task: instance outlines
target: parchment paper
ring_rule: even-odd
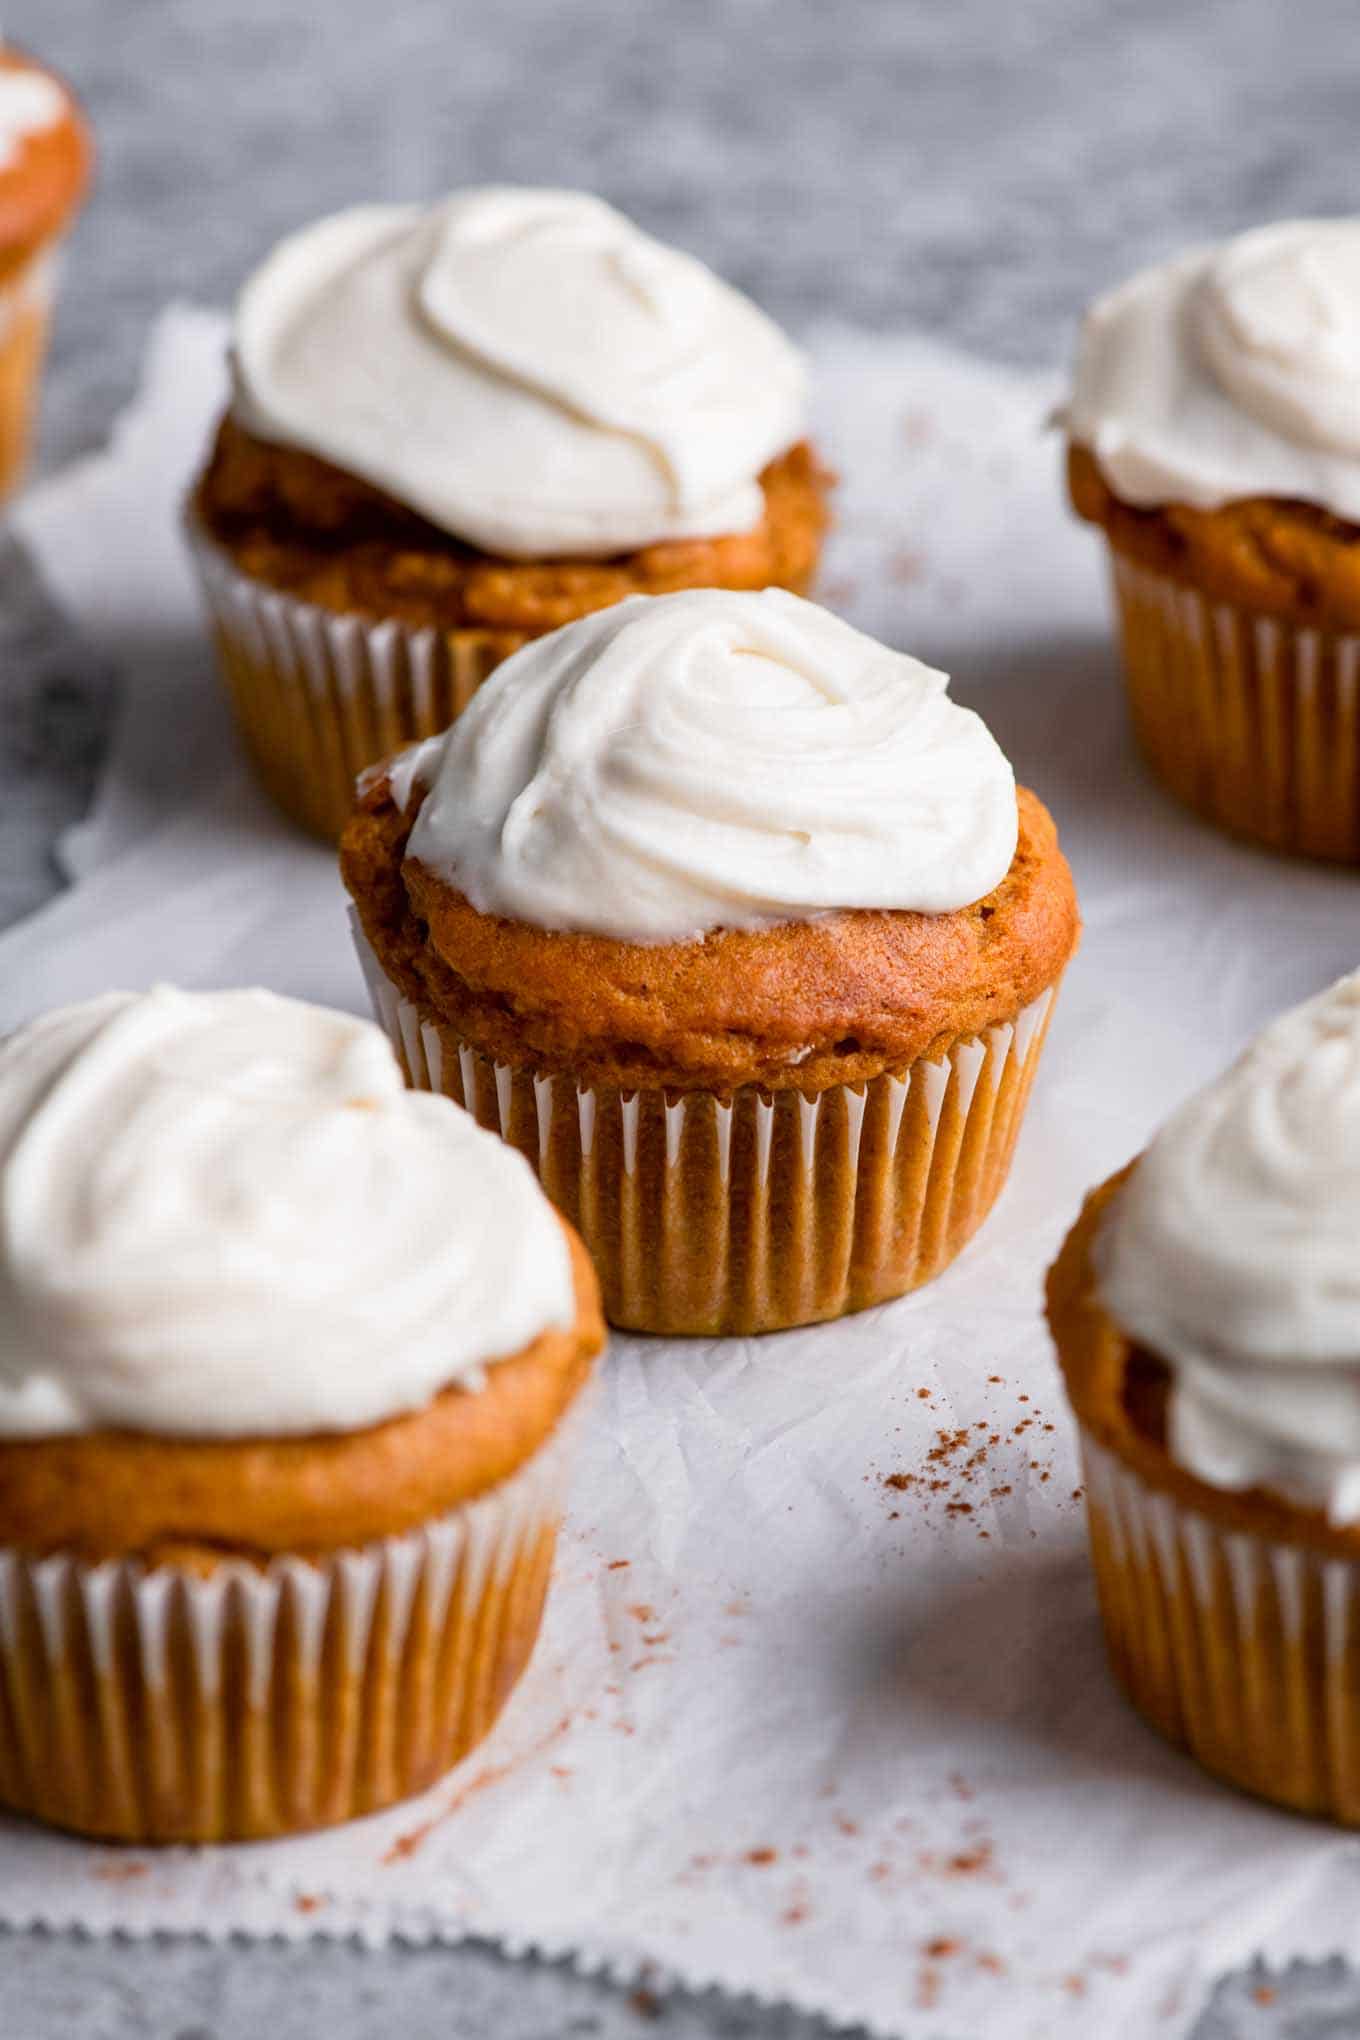
[[[904,339],[814,335],[822,448],[842,470],[838,526],[820,593],[861,625],[946,667],[1056,813],[1083,898],[1087,937],[1062,996],[1010,1187],[981,1237],[939,1282],[911,1299],[841,1324],[757,1342],[614,1341],[539,1652],[491,1742],[427,1799],[346,1830],[296,1842],[220,1851],[120,1852],[0,1823],[0,1920],[128,1931],[490,1938],[629,1977],[722,1984],[913,2039],[1182,2031],[1214,1974],[1249,1957],[1359,1952],[1360,1845],[1220,1790],[1141,1727],[1108,1680],[1095,1619],[1071,1433],[1039,1312],[1042,1273],[1087,1186],[1126,1158],[1170,1107],[1266,1019],[1357,962],[1357,880],[1233,847],[1169,806],[1134,761],[1114,672],[1098,548],[1062,506],[1057,445],[1042,424],[1056,390]],[[59,601],[124,673],[125,709],[94,815],[62,847],[74,884],[57,902],[0,940],[0,1025],[112,985],[252,983],[363,1010],[333,859],[273,818],[241,765],[213,677],[176,532],[177,504],[222,392],[223,321],[179,307],[155,331],[143,391],[106,454],[31,495],[17,521]]]

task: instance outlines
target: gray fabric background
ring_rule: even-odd
[[[278,232],[330,207],[493,179],[588,185],[707,258],[796,329],[830,316],[886,328],[912,324],[996,358],[1041,367],[1063,358],[1080,305],[1093,290],[1173,245],[1293,212],[1354,210],[1357,13],[1348,0],[745,0],[64,0],[4,0],[5,31],[68,71],[96,116],[102,157],[98,194],[74,237],[48,384],[40,462],[46,469],[98,444],[132,388],[149,320],[172,295],[222,302]],[[510,1965],[485,1948],[364,1954],[350,1948],[93,1944],[66,1937],[0,1935],[0,2037],[9,2040],[435,2040],[624,2040],[654,2029],[671,2040],[812,2040],[819,2023],[704,1996],[655,2002],[545,1965]],[[0,923],[34,907],[55,887],[50,841],[89,799],[113,700],[112,679],[62,625],[13,544],[0,540]],[[1225,1980],[1202,2017],[1195,2040],[1335,2040],[1360,2033],[1360,1985],[1336,1963],[1265,1981],[1261,1973]]]

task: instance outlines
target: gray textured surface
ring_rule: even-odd
[[[72,246],[47,392],[41,462],[48,467],[97,444],[131,389],[150,317],[173,294],[222,301],[275,234],[319,211],[363,198],[417,195],[488,177],[590,185],[716,264],[796,328],[830,316],[887,327],[911,323],[983,352],[1030,365],[1061,358],[1080,304],[1095,288],[1168,246],[1277,214],[1354,207],[1354,0],[878,0],[395,0],[5,0],[5,29],[69,71],[96,116],[102,144],[101,186]],[[618,2040],[650,2030],[651,2003],[548,1967],[509,1966],[484,1949],[361,1955],[352,1950],[96,1945],[56,1937],[0,1937],[0,2033],[8,2040],[281,2040],[406,2035],[408,2040]],[[34,906],[51,887],[50,839],[87,801],[109,712],[109,676],[60,626],[12,548],[0,548],[0,922]],[[1312,2040],[1360,2033],[1360,1999],[1352,1978],[1324,1966],[1273,1984],[1257,1974],[1225,1982],[1203,2019],[1197,2040]],[[671,2040],[811,2040],[816,2022],[690,1997],[668,2002],[654,2026]]]

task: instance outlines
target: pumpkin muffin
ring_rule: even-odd
[[[521,1163],[444,1100],[412,1097],[378,1029],[349,1017],[255,991],[193,996],[162,988],[144,996],[113,994],[38,1020],[0,1047],[0,1176],[7,1214],[0,1279],[0,1805],[81,1833],[145,1842],[245,1839],[295,1832],[372,1811],[431,1784],[486,1734],[530,1655],[547,1586],[578,1406],[602,1338],[597,1285],[579,1240],[552,1210]]]
[[[1092,1554],[1109,1652],[1118,1681],[1150,1724],[1220,1777],[1279,1804],[1360,1826],[1360,1693],[1354,1676],[1360,1617],[1360,1293],[1355,1274],[1360,1204],[1360,974],[1274,1022],[1228,1073],[1178,1111],[1139,1159],[1092,1194],[1048,1279],[1048,1315],[1080,1431]]]
[[[461,192],[435,208],[367,207],[322,222],[285,241],[244,288],[235,323],[233,399],[191,500],[189,526],[220,654],[245,741],[268,789],[294,819],[333,838],[350,810],[355,775],[372,761],[446,727],[497,663],[532,638],[630,595],[702,586],[806,588],[818,563],[829,484],[805,440],[806,376],[801,356],[759,310],[691,258],[651,240],[601,201],[570,192],[493,188]]]
[[[972,1235],[1003,1184],[1058,983],[1078,937],[1074,890],[1048,814],[1015,780],[984,724],[948,700],[946,679],[790,594],[775,591],[636,598],[530,645],[496,675],[454,729],[371,772],[340,854],[374,1003],[414,1085],[446,1092],[520,1149],[590,1247],[614,1324],[664,1333],[756,1332],[826,1318],[892,1298],[938,1273]]]
[[[88,184],[92,155],[89,130],[70,90],[52,73],[13,47],[0,42],[0,499],[9,494],[21,476],[29,448],[60,247]]]
[[[1360,863],[1360,286],[1360,221],[1277,223],[1145,271],[1095,304],[1086,317],[1067,417],[1069,494],[1078,514],[1104,531],[1110,552],[1126,679],[1137,737],[1153,769],[1170,790],[1209,821],[1278,850]]]

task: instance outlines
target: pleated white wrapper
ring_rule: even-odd
[[[1008,1020],[900,1073],[813,1093],[742,1086],[726,1098],[708,1091],[629,1091],[490,1060],[444,1025],[425,1020],[385,975],[354,914],[350,922],[375,1011],[413,1085],[448,1095],[525,1154],[551,1196],[581,1232],[596,1264],[610,1321],[637,1331],[704,1334],[769,1330],[827,1318],[883,1301],[927,1281],[948,1264],[983,1220],[1005,1179],[1053,1004],[1053,987]]]
[[[492,669],[528,641],[528,633],[467,628],[443,630],[335,611],[271,588],[243,573],[190,513],[186,531],[239,730],[264,786],[285,813],[313,833],[333,840],[353,810],[355,780],[366,767],[415,741],[441,732],[460,714]]]
[[[1152,1488],[1083,1430],[1081,1442],[1092,1549],[1108,1649],[1116,1674],[1133,1702],[1159,1731],[1188,1749],[1205,1767],[1242,1788],[1353,1825],[1360,1823],[1360,1562],[1227,1528],[1165,1491]]]
[[[1360,635],[1324,631],[1215,599],[1115,552],[1111,564],[1131,713],[1141,747],[1156,774],[1177,797],[1215,825],[1283,852],[1360,863]]]
[[[497,1488],[415,1531],[318,1557],[222,1562],[208,1570],[116,1559],[93,1563],[63,1553],[39,1558],[0,1548],[0,1804],[76,1830],[147,1841],[245,1839],[297,1831],[367,1813],[427,1787],[487,1733],[533,1648],[580,1419],[573,1409],[534,1456]]]

